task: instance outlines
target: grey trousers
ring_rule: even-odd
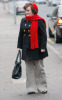
[[[46,79],[45,71],[43,63],[43,60],[40,60],[30,61],[29,62],[28,57],[25,62],[26,64],[26,84],[27,92],[36,92],[40,91],[41,92],[45,90],[46,92],[47,88],[47,84]]]

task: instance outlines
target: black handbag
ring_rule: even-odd
[[[21,76],[22,75],[22,68],[21,68],[21,53],[19,49],[18,54],[17,54],[16,60],[15,60],[15,65],[13,71],[12,71],[12,77],[13,79],[19,79]],[[20,58],[18,59],[18,58]],[[19,60],[19,61],[18,61]]]

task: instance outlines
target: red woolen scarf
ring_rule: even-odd
[[[38,21],[39,19],[43,19],[45,23],[45,27],[46,27],[46,23],[45,20],[38,15],[36,14],[32,15],[34,16],[27,16],[25,15],[26,20],[31,21],[32,21],[30,29],[30,49],[32,49],[39,48],[38,39]]]

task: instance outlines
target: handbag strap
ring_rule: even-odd
[[[19,50],[17,55],[15,63],[17,62],[18,58],[19,58],[21,64],[21,51]]]

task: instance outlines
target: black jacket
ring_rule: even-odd
[[[47,36],[46,31],[45,24],[43,19],[38,20],[38,36],[39,48],[34,49],[30,49],[30,29],[31,21],[27,21],[24,17],[21,21],[19,34],[18,39],[17,48],[21,48],[22,50],[22,59],[25,60],[26,60],[26,57],[28,54],[29,60],[33,61],[31,60],[37,60],[42,59],[48,56],[47,47],[46,48],[47,40]],[[42,53],[40,50],[42,49],[45,49],[45,52]]]

